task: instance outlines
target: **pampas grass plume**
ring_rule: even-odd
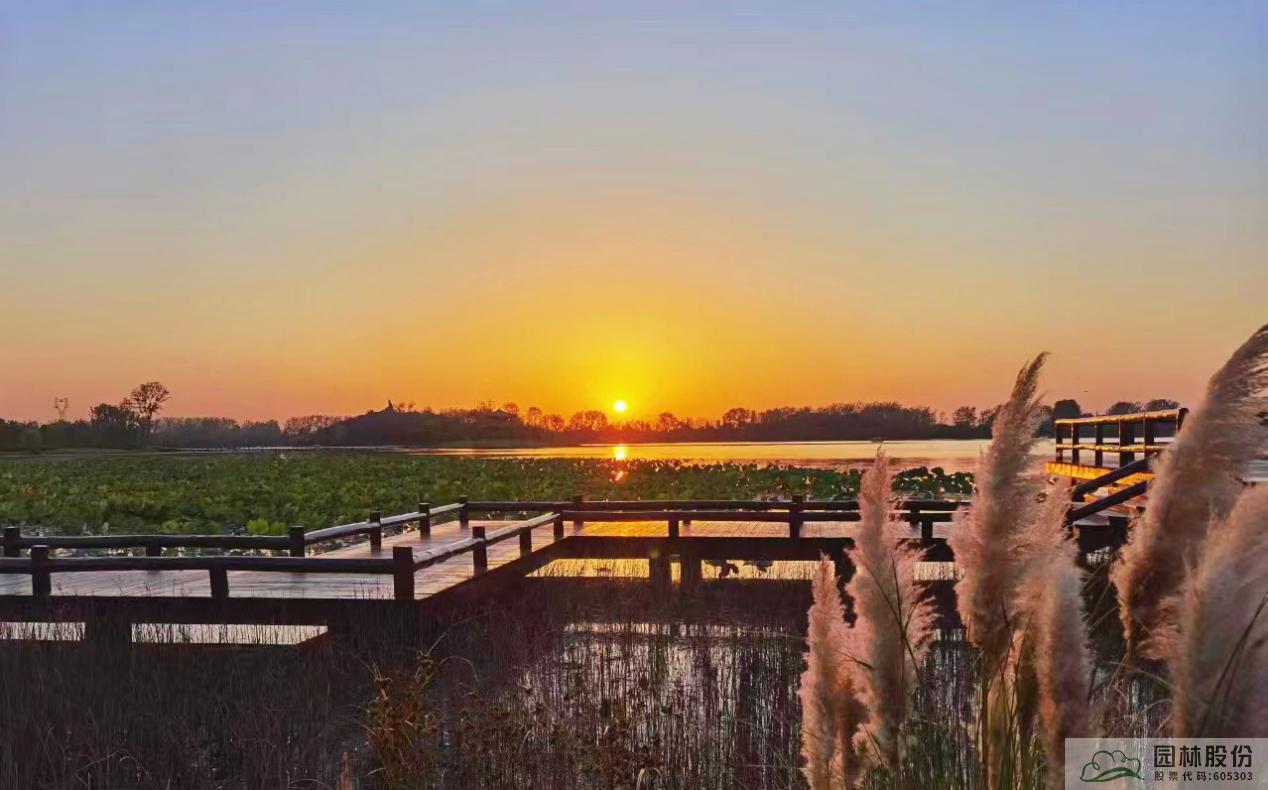
[[[812,583],[813,603],[808,612],[807,667],[801,677],[799,695],[802,705],[802,754],[805,760],[803,773],[811,790],[837,790],[851,785],[861,768],[854,753],[852,742],[863,715],[853,666],[845,651],[846,638],[843,607],[832,563],[826,557],[822,557]]]
[[[1174,604],[1175,624],[1160,641],[1170,669],[1173,688],[1172,726],[1175,737],[1268,737],[1268,485],[1246,490],[1226,519],[1213,527],[1202,556]]]
[[[868,721],[857,737],[859,752],[873,747],[890,767],[897,765],[899,754],[899,729],[905,719],[917,671],[931,637],[932,603],[917,587],[915,571],[919,559],[919,549],[905,542],[910,533],[906,525],[891,518],[893,473],[887,455],[879,449],[873,466],[863,475],[859,501],[860,516],[852,556],[857,571],[846,590],[853,600],[856,618],[851,637],[853,655],[857,658],[864,702],[868,710]]]
[[[1120,614],[1129,643],[1139,654],[1152,658],[1158,656],[1158,647],[1150,634],[1167,629],[1165,603],[1179,590],[1187,568],[1195,565],[1210,523],[1228,514],[1243,486],[1237,478],[1257,454],[1268,433],[1258,420],[1268,405],[1263,393],[1268,387],[1268,325],[1254,333],[1210,380],[1202,405],[1190,415],[1175,440],[1158,459],[1145,513],[1134,526],[1111,575],[1120,599]]]
[[[1024,548],[1024,527],[1033,523],[1042,482],[1038,476],[1029,474],[1036,429],[1042,415],[1037,393],[1039,375],[1047,355],[1040,354],[1020,370],[1008,401],[1000,407],[992,427],[993,440],[979,462],[973,506],[952,532],[948,540],[963,575],[956,586],[957,606],[971,643],[981,649],[989,667],[1000,667],[1008,651],[1016,617],[1012,609],[1028,555]]]

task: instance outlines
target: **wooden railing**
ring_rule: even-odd
[[[188,549],[287,551],[292,557],[301,558],[306,556],[308,546],[361,535],[369,536],[371,546],[380,547],[384,530],[417,523],[422,534],[429,534],[432,519],[462,510],[462,505],[458,503],[432,508],[426,503],[419,503],[418,510],[385,518],[378,512],[372,512],[365,521],[308,531],[302,526],[290,527],[286,536],[226,535],[187,535],[171,534],[39,536],[24,535],[18,526],[5,527],[3,533],[3,557],[10,558],[19,557],[21,550],[43,545],[52,548],[121,550],[143,548],[147,557],[161,557],[164,549]]]
[[[858,501],[809,501],[798,495],[787,501],[749,500],[588,501],[578,496],[565,501],[470,501],[464,496],[459,502],[434,508],[422,502],[415,511],[386,517],[375,511],[364,521],[309,531],[293,527],[286,536],[198,535],[25,536],[19,526],[4,528],[4,557],[0,559],[0,574],[30,574],[35,597],[51,595],[53,574],[110,571],[207,571],[213,600],[229,598],[228,571],[311,573],[380,574],[393,576],[394,598],[408,600],[414,599],[414,574],[419,570],[464,554],[471,554],[474,574],[488,570],[488,547],[517,537],[521,557],[533,553],[532,531],[550,523],[555,540],[565,537],[565,523],[571,521],[575,526],[604,521],[666,521],[670,538],[680,538],[680,525],[693,520],[787,522],[790,538],[798,538],[805,522],[858,521]],[[304,555],[306,546],[344,538],[368,536],[371,548],[381,549],[383,530],[417,523],[421,535],[429,534],[434,518],[455,513],[461,529],[469,530],[469,537],[421,552],[410,546],[394,546],[390,557],[334,558]],[[933,540],[933,523],[949,522],[965,501],[909,500],[897,504],[894,516],[920,528],[920,539],[925,542]],[[184,548],[287,551],[293,556],[162,556],[162,550]],[[543,513],[488,531],[486,526],[469,524],[472,513]],[[55,557],[55,549],[93,549],[120,550],[145,548],[145,556]]]
[[[253,548],[289,549],[289,538],[241,536],[73,536],[25,537],[14,527],[6,528],[6,547],[29,548],[29,557],[7,555],[0,559],[0,574],[29,574],[32,578],[32,594],[41,598],[51,594],[53,573],[128,571],[208,571],[212,599],[229,598],[228,571],[392,575],[395,598],[409,600],[414,598],[414,575],[418,570],[466,553],[472,553],[475,573],[482,573],[488,569],[487,546],[518,536],[522,556],[532,552],[531,531],[545,524],[556,523],[556,536],[562,535],[562,521],[556,512],[504,526],[488,534],[484,526],[472,526],[470,538],[418,553],[411,546],[394,546],[390,557],[344,558],[243,556],[156,556],[149,553],[150,547]],[[382,528],[418,522],[424,535],[429,531],[431,517],[464,511],[462,502],[437,508],[420,507],[419,511],[309,532],[312,543],[368,533],[373,547],[381,546]],[[53,548],[145,548],[148,556],[53,557]]]
[[[1088,459],[1082,453],[1092,453],[1092,466],[1104,467],[1105,455],[1110,454],[1119,456],[1117,466],[1124,466],[1137,460],[1137,454],[1147,457],[1163,451],[1167,445],[1159,440],[1173,438],[1183,425],[1187,410],[1183,409],[1055,420],[1054,425],[1056,462],[1079,465]]]

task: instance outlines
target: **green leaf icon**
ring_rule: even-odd
[[[1140,760],[1129,757],[1121,751],[1116,750],[1112,752],[1102,750],[1094,753],[1092,760],[1083,766],[1080,777],[1083,782],[1092,783],[1100,783],[1113,781],[1122,778],[1130,777],[1143,780],[1140,774]]]

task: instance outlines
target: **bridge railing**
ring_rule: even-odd
[[[587,500],[578,496],[565,501],[472,501],[463,496],[457,503],[436,507],[421,502],[414,511],[386,517],[375,511],[368,520],[311,531],[294,531],[288,536],[176,535],[91,536],[25,536],[17,526],[4,529],[5,557],[0,558],[0,574],[30,574],[35,597],[51,596],[53,574],[112,571],[207,571],[213,600],[229,598],[229,571],[391,575],[395,599],[414,600],[416,573],[422,569],[469,553],[476,576],[489,570],[488,547],[517,537],[520,558],[533,554],[533,531],[551,524],[556,541],[564,538],[567,521],[578,527],[597,522],[664,521],[669,539],[684,538],[681,528],[694,520],[787,523],[789,538],[801,538],[804,524],[818,522],[851,522],[860,520],[857,500],[815,501],[796,495],[789,500]],[[388,556],[348,557],[303,556],[304,546],[368,534],[372,549],[381,550],[383,530],[416,523],[423,536],[430,533],[433,518],[454,514],[465,537],[431,549],[397,544]],[[933,524],[954,521],[957,511],[971,504],[964,500],[910,499],[896,502],[890,515],[920,529],[919,539],[924,546],[934,544]],[[190,547],[227,549],[254,548],[298,552],[297,556],[161,556],[162,549]],[[97,548],[116,549],[145,547],[147,556],[101,556],[55,557],[58,548]],[[494,527],[471,523],[472,514],[537,512],[539,515]],[[1072,510],[1069,522],[1114,503],[1102,500]],[[1111,496],[1128,498],[1138,492],[1134,486]],[[29,549],[29,556],[20,556],[21,549]]]
[[[426,503],[419,503],[418,510],[385,518],[376,510],[364,521],[311,530],[299,526],[289,528],[286,536],[149,534],[121,535],[25,535],[20,526],[6,526],[3,531],[3,556],[7,558],[19,557],[22,551],[42,544],[50,548],[120,550],[143,548],[147,557],[161,557],[164,549],[189,549],[287,551],[294,558],[306,557],[308,546],[367,534],[373,547],[379,547],[385,530],[416,523],[423,534],[429,533],[433,519],[460,511],[463,505],[456,503],[432,508]]]
[[[0,557],[0,574],[29,574],[32,580],[32,594],[38,597],[51,596],[53,573],[132,571],[207,571],[212,599],[227,599],[229,595],[228,571],[392,575],[395,599],[414,599],[414,574],[421,569],[466,553],[472,554],[475,574],[488,570],[488,547],[511,538],[519,537],[521,557],[533,552],[531,531],[546,524],[557,524],[556,535],[562,533],[562,521],[556,512],[502,526],[489,534],[481,525],[471,527],[471,537],[418,553],[412,546],[394,546],[390,557],[344,558],[242,556],[202,556],[198,557],[148,556],[54,557],[52,544],[37,542],[29,546],[29,557]],[[403,524],[420,520],[423,516],[457,512],[462,505],[457,504],[411,512],[372,523]],[[359,534],[359,529],[342,529],[357,525],[340,525],[339,531],[320,536],[318,540]],[[175,538],[183,536],[117,536],[119,544],[135,547],[128,538],[170,537]],[[58,539],[57,547],[84,546],[82,542],[68,544]],[[38,538],[23,538],[23,542],[42,540]],[[236,536],[194,536],[232,538]]]
[[[1149,457],[1162,451],[1181,428],[1188,410],[1182,408],[1174,410],[1145,412],[1054,420],[1055,462],[1082,465],[1088,460],[1086,453],[1091,455],[1091,466],[1104,468],[1106,455],[1117,455],[1117,466],[1124,466],[1137,460],[1137,456]]]

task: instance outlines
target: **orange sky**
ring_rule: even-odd
[[[631,416],[714,416],[727,408],[889,399],[943,409],[997,403],[1027,356],[1052,351],[1047,392],[1100,409],[1117,399],[1192,398],[1227,353],[1268,317],[1268,180],[1263,129],[1267,107],[1255,34],[1262,24],[1228,9],[1194,18],[1180,7],[964,12],[937,19],[864,5],[853,16],[810,6],[744,15],[666,8],[630,17],[558,7],[512,18],[371,4],[352,16],[280,5],[230,13],[121,4],[107,13],[7,12],[0,93],[0,122],[0,418],[51,419],[54,396],[70,396],[74,417],[150,378],[171,388],[170,414],[268,418],[377,409],[389,398],[440,407],[509,400],[564,414],[627,399]]]

